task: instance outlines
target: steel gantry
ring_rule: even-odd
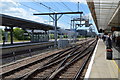
[[[57,47],[57,21],[61,18],[63,14],[83,14],[83,12],[62,12],[58,13],[44,13],[32,14],[35,15],[48,15],[53,19],[55,28],[54,31],[55,29],[55,34],[54,32],[55,36],[55,42],[54,46]],[[60,15],[59,17],[57,16]]]
[[[77,35],[76,31],[77,33],[77,29],[78,27],[82,27],[84,24],[86,28],[87,27],[88,27],[92,25],[93,24],[89,24],[89,19],[82,18],[82,15],[80,15],[80,18],[73,18],[71,21],[71,29],[74,30],[75,34],[74,38],[76,41]],[[80,23],[80,24],[76,24],[75,21],[79,21]],[[85,21],[85,23],[81,23],[83,21]]]

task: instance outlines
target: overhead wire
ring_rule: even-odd
[[[56,10],[42,3],[39,4],[41,5],[53,12],[56,12],[54,11],[58,12]],[[43,12],[42,11],[38,10],[26,5],[19,2],[16,3],[19,3],[21,5],[31,9],[39,12]],[[72,18],[70,16],[66,15],[64,16],[66,16],[70,18]],[[68,23],[66,24],[71,24],[66,21],[64,21]],[[36,3],[37,3],[37,2],[36,1]],[[55,5],[54,4],[54,6],[55,6]]]
[[[28,6],[23,4],[19,2],[15,2],[18,3],[21,5],[31,9],[39,12],[43,12],[41,11]]]
[[[48,8],[46,9],[50,9],[50,11],[54,12],[59,12],[51,7],[47,6],[47,5],[40,2],[40,5],[43,5],[41,6]],[[53,5],[54,7],[59,8],[57,6]],[[38,3],[39,3],[39,2],[35,2]],[[36,0],[34,0],[34,1],[35,1]],[[52,10],[53,10],[54,11],[52,11]]]
[[[66,14],[65,15],[65,16],[71,19],[71,16],[70,16]],[[71,23],[68,22],[64,20],[66,23],[70,25]],[[62,5],[58,2],[55,3],[59,4],[60,6]],[[63,10],[58,9],[61,11]],[[69,10],[68,7],[67,9]],[[56,5],[56,7],[57,7],[57,6]],[[72,12],[73,12],[73,11],[72,10]]]
[[[45,4],[41,2],[37,2],[34,0],[33,1],[39,5],[43,6],[43,7],[48,9],[49,11],[50,13],[50,11],[53,12],[58,12],[56,10],[51,7],[50,7]],[[50,22],[50,16],[49,18],[49,24]]]
[[[64,15],[71,19],[71,16],[70,16],[66,14]],[[57,4],[61,5],[58,1]],[[68,8],[68,10],[69,10],[69,9]],[[73,12],[73,11],[72,10],[72,12]]]
[[[65,5],[65,3],[61,2],[67,9],[73,12],[67,5]],[[71,23],[69,23],[71,25]],[[80,11],[78,10],[78,11]],[[79,8],[78,8],[79,9]]]
[[[60,13],[62,11],[56,6],[57,5],[51,4],[58,9],[59,9]],[[68,22],[64,20],[64,22],[66,22],[67,24],[71,24],[69,23]],[[70,16],[66,15],[65,16],[70,18],[71,20]],[[55,2],[54,1],[54,3],[55,3]],[[57,3],[58,3],[58,2],[57,1]],[[51,9],[52,9],[52,8],[51,7]],[[57,10],[57,12],[58,12],[58,11]]]
[[[39,10],[38,10],[26,5],[19,2],[14,2],[16,3],[26,7],[27,8],[40,12],[43,12]],[[49,9],[53,9],[52,8],[47,6],[43,4],[42,3],[43,6]],[[51,12],[57,11],[55,10]],[[67,24],[69,24],[68,22]],[[66,22],[66,21],[65,20],[65,22]]]
[[[46,5],[41,2],[36,2],[38,1],[33,0],[34,2],[44,7],[45,8],[49,9],[51,12],[56,12],[56,10]]]
[[[53,2],[52,5],[53,6],[56,8],[57,8],[58,11],[62,11],[58,8],[60,7],[57,7],[54,3],[56,2]]]
[[[39,4],[46,8],[53,12],[59,12],[57,10],[53,9],[53,8],[46,5],[46,4],[41,3]],[[64,22],[66,22],[67,24],[71,24],[69,23],[68,22],[64,20]],[[38,2],[37,2],[34,0],[36,3],[40,3]],[[66,16],[68,17],[67,14]],[[55,6],[55,5],[54,4],[54,6]],[[52,10],[53,10],[54,11],[52,11]],[[63,22],[63,21],[62,20],[62,22]]]
[[[61,2],[67,9],[73,12],[64,2]]]

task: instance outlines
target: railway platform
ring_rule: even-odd
[[[118,63],[120,62],[118,56],[119,58],[118,54],[119,56],[119,52],[113,47],[113,60],[107,60],[106,57],[106,47],[104,42],[100,39],[99,39],[95,49],[89,65],[85,76],[85,80],[92,80],[96,79],[100,80],[98,79],[103,80],[107,80],[105,79],[112,80],[119,80],[120,78],[119,74],[120,74],[119,64]]]

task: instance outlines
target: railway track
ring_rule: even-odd
[[[66,64],[55,71],[48,77],[48,80],[61,79],[69,79],[80,80],[84,78],[82,74],[83,71],[86,65],[89,60],[94,49],[95,42],[93,45],[89,46],[90,47],[86,50],[88,51],[84,51],[83,50],[84,54],[79,54],[81,55],[77,54],[79,55],[77,56],[71,60]]]
[[[41,46],[38,46],[38,44],[34,44],[34,45],[28,45],[32,47],[29,47],[26,45],[26,47],[23,48],[22,44],[21,46],[18,46],[14,52],[14,50],[12,50],[12,48],[10,47],[10,51],[9,48],[5,49],[4,48],[2,49],[2,55],[0,55],[1,56],[0,59],[6,59],[6,58],[10,58],[14,56],[16,57],[16,56],[23,55],[23,54],[29,54],[31,56],[32,54],[30,54],[37,51],[41,51],[46,49],[49,48],[49,47],[54,46],[54,43],[51,42],[50,43],[44,43],[44,44],[41,44]],[[23,50],[21,50],[19,49],[17,50],[17,48],[19,48],[22,47],[23,48]],[[84,39],[83,40],[79,40],[79,41],[83,41]],[[35,47],[35,46],[38,46],[38,47]],[[13,47],[13,49],[16,47]],[[34,48],[31,48],[34,47]],[[27,48],[26,47],[27,47]],[[7,51],[8,50],[8,51]]]
[[[59,79],[63,78],[63,79],[67,78],[71,78],[78,79],[80,74],[84,68],[86,64],[89,59],[92,52],[94,48],[93,43],[94,43],[95,46],[95,42],[93,42],[88,45],[85,45],[84,48],[83,46],[81,50],[73,53],[67,56],[60,62],[59,61],[61,60],[55,61],[54,62],[44,66],[40,67],[26,75],[24,76],[26,77],[22,77],[22,80],[28,80],[32,78],[39,79],[50,80]],[[74,72],[75,71],[77,72]]]
[[[36,71],[39,67],[43,68],[42,67],[44,68],[44,66],[49,67],[51,65],[53,65],[57,63],[59,64],[60,63],[66,58],[65,56],[69,55],[81,48],[83,45],[83,44],[87,43],[85,42],[82,43],[75,46],[65,50],[54,54],[41,59],[30,64],[23,66],[11,71],[7,72],[1,74],[3,79],[15,78],[13,79],[17,78],[15,79],[20,79],[29,74],[32,72]],[[92,41],[90,40],[86,42],[88,42],[88,43]],[[56,68],[55,66],[54,70]]]
[[[49,42],[47,43],[43,43],[39,44],[41,43],[26,44],[16,45],[10,46],[6,46],[2,48],[2,53],[0,55],[1,56],[0,59],[2,62],[2,64],[0,66],[3,65],[13,62],[18,61],[16,60],[21,60],[28,57],[31,57],[38,54],[42,53],[46,51],[49,51],[55,49],[53,46],[54,46],[54,43],[53,42]]]
[[[53,46],[54,46],[54,43],[52,42],[48,42],[50,43],[45,43],[38,45],[40,43],[36,44],[38,43],[34,44],[30,44],[23,46],[25,45],[18,45],[17,47],[17,44],[15,48],[15,46],[9,47],[4,49],[3,47],[2,51],[2,54],[0,54],[1,55],[0,59],[2,60],[2,65],[12,62],[23,59],[24,58],[30,57],[41,53],[47,51],[55,49]],[[80,40],[78,41],[83,41],[84,39]]]

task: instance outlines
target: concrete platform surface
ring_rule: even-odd
[[[120,48],[119,48],[115,46],[113,46],[113,59],[114,61],[117,65],[119,69],[120,72]]]
[[[119,74],[120,74],[120,70],[115,60],[107,60],[106,57],[106,48],[105,43],[101,40],[99,40],[95,50],[93,54],[92,58],[87,71],[85,76],[85,80],[87,79],[90,80],[95,80],[93,79],[97,80],[95,79],[102,80],[107,80],[105,79],[110,80],[116,80],[120,79]]]

